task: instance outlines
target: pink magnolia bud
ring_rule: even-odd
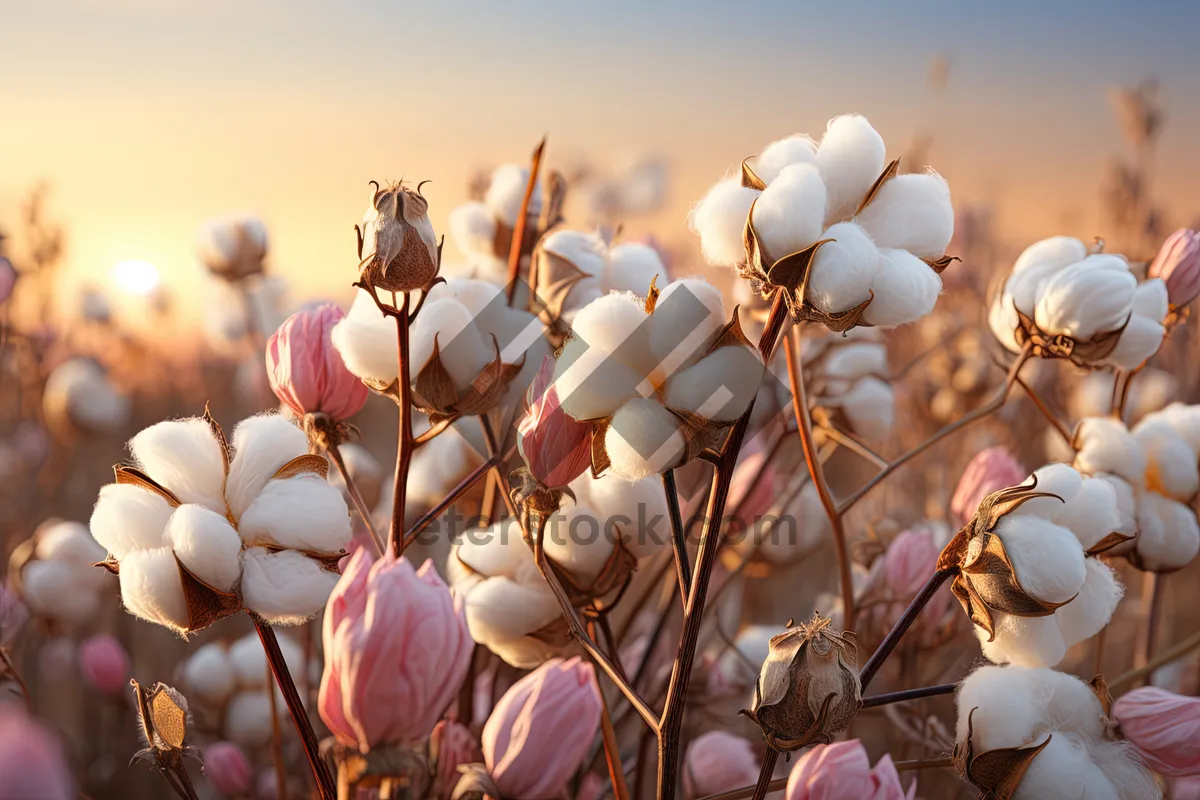
[[[964,524],[975,514],[982,499],[993,492],[1006,487],[1019,485],[1028,474],[1004,447],[991,447],[976,454],[968,464],[961,478],[951,501],[951,511],[958,520],[960,525]]]
[[[415,744],[425,740],[458,692],[475,648],[464,618],[430,560],[416,571],[408,561],[387,556],[373,563],[365,550],[356,552],[328,600],[324,621],[325,667],[319,694],[319,713],[338,740],[365,753],[378,744]]]
[[[1134,745],[1148,765],[1159,774],[1170,777],[1200,776],[1200,698],[1183,696],[1155,687],[1144,687],[1132,691],[1120,697],[1113,706],[1113,715],[1119,724],[1122,735]]]
[[[482,738],[484,761],[501,795],[526,800],[548,800],[559,797],[587,754],[600,726],[601,703],[594,681],[593,667],[574,657],[568,660],[554,659],[546,662],[512,686],[499,701],[485,725]]]
[[[585,471],[591,463],[592,427],[589,423],[577,421],[563,411],[556,387],[552,382],[555,365],[554,359],[548,356],[544,360],[528,391],[529,409],[518,428],[518,448],[533,475],[544,484],[551,487],[565,486]]]
[[[437,723],[431,736],[430,752],[436,760],[436,786],[439,797],[450,798],[459,777],[458,766],[465,764],[480,762],[480,748],[476,738],[467,727],[459,723],[442,720]]]
[[[757,783],[759,764],[751,745],[746,739],[716,729],[698,737],[689,746],[686,753],[683,778],[686,797],[693,799],[734,790]]]
[[[267,375],[272,389],[279,400],[299,416],[311,413],[323,413],[340,422],[352,416],[362,408],[368,395],[368,388],[346,368],[341,356],[331,342],[331,329],[345,316],[339,308],[331,304],[324,304],[315,308],[301,311],[288,318],[269,339],[266,350]]]
[[[871,591],[880,602],[872,607],[873,617],[882,629],[893,626],[935,571],[940,549],[933,530],[925,529],[904,530],[893,539],[872,574]],[[925,623],[930,630],[943,620],[954,596],[947,590],[941,590],[933,596],[916,622],[918,627]]]
[[[130,674],[130,661],[126,650],[118,640],[110,635],[101,634],[89,638],[80,644],[78,651],[78,662],[81,675],[85,683],[102,692],[110,694],[117,694],[127,691]]]
[[[221,741],[208,746],[204,752],[204,772],[219,791],[226,795],[235,795],[247,792],[253,779],[253,772],[247,756],[238,745],[227,741]]]
[[[1149,278],[1160,278],[1166,283],[1169,302],[1177,308],[1187,305],[1200,293],[1200,232],[1184,229],[1179,229],[1165,240],[1157,254],[1149,266],[1147,274]]]
[[[60,743],[48,727],[11,703],[1,703],[0,708],[0,800],[23,800],[37,797],[41,800],[73,800],[76,795]]]
[[[884,755],[872,769],[866,752],[859,740],[849,740],[826,745],[819,745],[806,752],[798,759],[789,776],[786,791],[786,800],[844,800],[849,797],[858,800],[911,800],[916,791],[915,782],[906,795],[901,785],[899,776],[888,755]]]

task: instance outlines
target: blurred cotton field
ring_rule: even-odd
[[[97,3],[15,12],[31,42],[54,32],[62,65],[20,43],[3,49],[27,85],[0,88],[9,115],[0,147],[18,167],[0,176],[0,535],[7,563],[0,589],[0,800],[186,798],[363,800],[846,799],[1132,800],[1200,797],[1200,383],[1194,306],[1200,291],[1195,112],[1194,9],[963,9],[922,2],[897,10],[614,6],[588,20],[570,8],[387,9],[364,0],[343,11]],[[79,82],[50,84],[70,64]]]

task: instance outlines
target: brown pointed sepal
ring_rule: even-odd
[[[1087,556],[1094,557],[1104,553],[1127,542],[1134,540],[1137,537],[1117,532],[1112,532],[1101,539],[1085,552]]]
[[[1033,760],[1049,743],[1053,736],[1049,735],[1040,744],[1019,748],[1000,748],[975,754],[973,744],[973,715],[977,709],[972,709],[968,717],[968,731],[965,741],[956,743],[953,755],[953,762],[960,775],[978,789],[981,800],[1011,800],[1015,795],[1025,774]]]
[[[877,178],[869,189],[855,212],[855,216],[862,213],[876,197],[883,186],[887,182],[897,175],[899,171],[900,160],[898,157],[885,166],[883,171]]]
[[[926,263],[932,268],[935,273],[942,274],[950,264],[957,261],[961,261],[961,259],[954,256],[945,255],[934,259],[927,259]]]
[[[192,632],[202,629],[220,620],[238,613],[242,610],[241,597],[236,593],[222,592],[200,580],[175,556],[187,606],[189,620],[187,631]]]

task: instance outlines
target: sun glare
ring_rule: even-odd
[[[149,294],[158,286],[160,278],[157,268],[148,262],[139,260],[127,260],[118,263],[112,268],[111,273],[112,280],[122,289],[131,293],[142,294]]]

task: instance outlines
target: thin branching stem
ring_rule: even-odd
[[[367,508],[355,481],[346,465],[337,443],[332,441],[328,444],[327,451],[343,479],[351,500],[370,534],[370,539],[375,550],[376,557],[382,557],[384,550],[384,546],[381,538],[374,526],[370,509]]]
[[[1072,434],[1067,425],[1061,421],[1040,396],[1025,380],[1017,377],[1016,381],[1032,401],[1042,415],[1069,446],[1074,447]]]
[[[860,686],[865,690],[877,672],[898,644],[903,635],[915,621],[920,612],[947,579],[955,573],[952,569],[935,571],[900,617],[860,672]]]
[[[411,545],[416,539],[430,524],[447,510],[474,486],[480,479],[489,474],[497,462],[497,458],[489,458],[470,473],[435,506],[416,520],[405,535],[404,540],[405,547]]]
[[[393,494],[392,520],[389,535],[389,547],[393,556],[398,559],[402,556],[405,545],[405,509],[407,481],[413,453],[415,448],[412,433],[408,310],[410,299],[408,293],[404,293],[398,314],[394,317],[397,328],[398,358],[398,387],[399,425]]]
[[[672,540],[672,545],[681,600],[687,597],[690,587],[691,573],[685,533],[679,501],[678,491],[673,470],[667,470],[661,475],[668,508]]]
[[[1122,690],[1149,675],[1161,667],[1185,656],[1200,647],[1200,631],[1191,636],[1152,659],[1142,667],[1128,671],[1109,684],[1110,691],[1115,695]]]
[[[895,703],[935,696],[951,694],[956,690],[958,683],[948,683],[931,686],[899,691],[863,698],[862,705],[863,709],[878,707]]]

